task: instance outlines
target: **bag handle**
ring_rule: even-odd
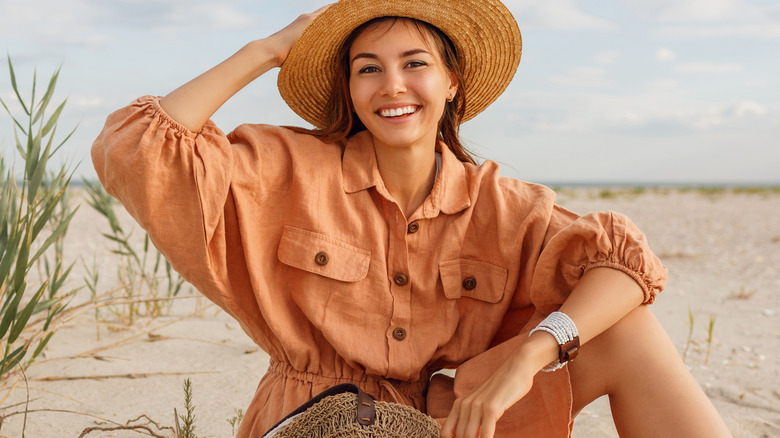
[[[358,388],[357,418],[357,422],[361,425],[365,426],[374,424],[376,419],[375,402],[373,396],[365,392]]]

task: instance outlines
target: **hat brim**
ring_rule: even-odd
[[[352,31],[364,23],[378,17],[393,16],[417,19],[436,26],[451,39],[464,66],[464,84],[467,100],[463,122],[470,120],[485,109],[500,96],[512,80],[520,60],[522,49],[521,34],[516,22],[507,8],[498,0],[343,0],[328,8],[309,25],[295,44],[284,62],[278,77],[278,87],[281,95],[291,109],[308,122],[321,129],[327,126],[327,105],[334,79],[338,51]]]

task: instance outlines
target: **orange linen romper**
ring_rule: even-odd
[[[95,168],[106,190],[121,201],[179,273],[205,295],[238,320],[248,335],[270,355],[271,363],[244,418],[238,437],[258,437],[296,407],[332,385],[351,381],[381,399],[409,404],[436,418],[446,418],[454,398],[476,386],[501,364],[503,356],[542,318],[559,307],[583,272],[595,267],[611,267],[632,276],[642,288],[648,304],[665,284],[666,270],[649,249],[644,236],[626,217],[610,212],[578,216],[555,205],[554,192],[544,187],[499,176],[499,166],[489,161],[479,166],[462,163],[441,144],[442,165],[430,195],[412,217],[406,218],[385,187],[377,167],[371,136],[364,131],[343,144],[326,144],[312,136],[266,125],[242,125],[226,136],[211,122],[195,134],[168,117],[154,97],[145,97],[110,115],[91,152]],[[497,436],[569,436],[572,398],[567,368],[552,373],[538,373],[532,391],[501,418]],[[446,367],[459,367],[454,381],[431,373]]]

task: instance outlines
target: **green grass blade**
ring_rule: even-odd
[[[45,281],[18,315],[11,329],[7,343],[14,343],[18,337],[22,332],[30,318],[33,314],[35,309],[43,294],[48,286],[48,281]]]
[[[4,313],[2,321],[0,321],[0,339],[3,339],[17,316],[18,308],[24,293],[24,288],[12,290],[13,298],[9,294],[7,305],[4,305],[3,313]]]
[[[41,131],[41,135],[45,137],[51,130],[56,124],[67,102],[66,98],[57,108],[52,115],[48,120]]]
[[[51,234],[44,242],[36,253],[28,261],[29,265],[31,265],[58,239],[66,233],[69,223],[76,211],[75,210],[69,214],[65,221],[59,224]]]
[[[3,375],[9,371],[19,363],[26,353],[26,346],[21,346],[5,357],[0,364],[0,375]]]
[[[60,290],[64,284],[64,283],[70,274],[75,264],[75,260],[64,272],[55,277],[55,281],[52,284],[52,293],[56,293],[56,291]]]
[[[40,354],[44,348],[48,343],[52,337],[55,333],[56,332],[50,332],[40,341],[33,354],[31,358],[31,360],[35,360]]]
[[[24,128],[19,121],[15,118],[10,110],[2,98],[0,98],[0,102],[6,111],[11,117],[11,118],[16,125],[24,132],[25,130]]]
[[[40,132],[34,136],[30,134],[27,135],[26,159],[25,180],[27,180],[27,177],[32,174],[37,165],[40,152],[41,137]],[[29,129],[32,133],[32,124]]]
[[[45,200],[46,202],[44,210],[39,213],[38,218],[33,229],[33,236],[36,237],[47,224],[52,217],[66,190],[67,184],[67,180],[66,183],[61,186],[59,191],[53,194],[49,199]],[[76,212],[79,208],[75,208],[71,214]]]
[[[36,100],[37,80],[37,68],[34,68],[33,75],[32,85],[31,90],[30,113],[27,115],[31,115]],[[34,121],[33,123],[30,124],[34,124]]]
[[[31,239],[32,223],[29,222],[24,232],[24,235],[17,256],[13,279],[13,288],[16,290],[20,289],[25,280],[29,265],[29,256],[32,242]]]
[[[41,118],[51,99],[53,95],[61,68],[58,68],[54,73],[51,78],[48,85],[47,90],[38,105],[38,108],[35,115],[33,119],[33,123],[37,123],[37,121]]]
[[[0,284],[5,284],[7,278],[9,278],[13,262],[16,258],[23,232],[19,225],[13,229],[6,248],[7,248],[0,260]]]
[[[21,96],[18,90],[15,74],[10,56],[8,56],[8,63],[11,82],[12,87],[25,113],[29,116],[32,113],[27,108],[22,97]]]
[[[67,135],[59,144],[56,148],[53,149],[51,153],[52,155],[56,153],[70,138],[76,131],[79,125],[78,122],[77,124]]]
[[[54,135],[56,131],[56,126],[50,137],[46,147],[40,156],[32,173],[30,176],[28,187],[28,200],[31,201],[37,199],[38,190],[46,172],[46,166],[50,157],[50,152],[53,141]]]
[[[15,141],[16,146],[19,153],[22,157],[22,159],[26,161],[27,159],[27,150],[24,146],[23,148],[21,141],[19,139],[18,133],[16,129],[14,129]]]

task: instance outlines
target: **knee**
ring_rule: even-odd
[[[601,381],[606,395],[627,379],[641,378],[645,373],[654,372],[660,367],[666,366],[672,361],[680,361],[676,348],[650,309],[643,305],[638,307],[601,334],[582,346],[579,357],[572,363],[571,372],[576,375],[589,375],[588,378],[594,378]]]

